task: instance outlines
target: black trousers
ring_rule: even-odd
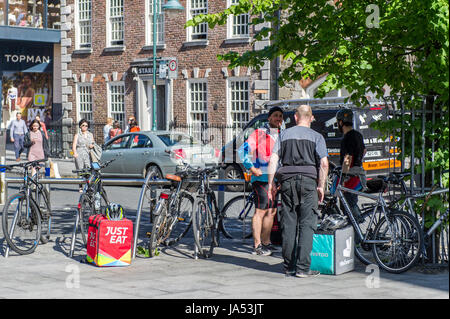
[[[282,208],[280,214],[280,224],[282,232],[282,247],[283,263],[285,271],[292,272],[304,271],[306,272],[310,270],[311,260],[311,253],[314,233],[317,228],[318,216],[318,201],[317,184],[316,180],[302,175],[298,175],[283,182],[280,188]]]

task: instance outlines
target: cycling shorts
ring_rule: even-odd
[[[252,183],[253,192],[254,190],[255,194],[255,205],[257,209],[261,209],[264,210],[272,208],[277,208],[277,199],[273,200],[269,200],[268,193],[268,185],[270,185],[266,182],[262,182],[256,181]]]

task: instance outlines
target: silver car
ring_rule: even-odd
[[[172,174],[176,172],[176,167],[182,165],[182,161],[187,162],[193,166],[217,165],[218,161],[218,151],[212,147],[204,144],[190,136],[181,132],[167,131],[141,131],[139,132],[127,133],[116,136],[104,145],[101,160],[103,162],[115,158],[115,160],[102,170],[102,175],[106,176],[123,177],[145,178],[147,173],[155,171],[159,178],[163,178],[167,174]]]

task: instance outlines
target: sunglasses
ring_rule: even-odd
[[[82,124],[81,127],[88,127],[88,125],[86,124]]]

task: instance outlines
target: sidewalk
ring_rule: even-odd
[[[85,263],[86,251],[78,237],[74,258],[68,258],[75,217],[74,213],[79,195],[75,185],[61,185],[52,190],[53,219],[51,241],[44,245],[39,245],[33,254],[21,256],[11,251],[9,258],[4,258],[5,246],[3,232],[0,226],[0,298],[25,298],[38,299],[57,298],[96,299],[105,298],[111,300],[136,299],[183,299],[181,310],[193,304],[193,299],[234,299],[230,303],[239,303],[238,299],[253,299],[257,304],[272,300],[302,299],[449,299],[449,269],[439,270],[427,269],[420,266],[398,275],[381,271],[375,266],[365,266],[355,259],[355,270],[338,276],[322,275],[317,278],[302,279],[284,276],[280,252],[268,257],[253,255],[251,241],[232,241],[221,236],[220,246],[215,249],[212,259],[194,259],[192,230],[177,246],[164,248],[159,256],[152,258],[136,257],[128,267],[99,268]],[[140,187],[129,187],[107,186],[108,197],[118,200],[123,206],[129,219],[136,221],[136,206],[140,193]],[[74,166],[72,159],[59,159],[53,161],[58,164],[61,176],[69,176]],[[150,224],[147,213],[141,221],[141,230],[146,231]],[[13,150],[7,150],[7,163],[15,163]],[[228,312],[222,312],[220,318],[228,318]],[[209,302],[197,302],[204,305]],[[181,317],[187,317],[181,312]]]
[[[64,178],[75,178],[78,176],[71,171],[75,169],[74,159],[72,158],[65,159],[55,158],[49,158],[53,163],[57,165],[60,176]],[[17,164],[15,156],[13,144],[11,143],[7,143],[6,148],[6,155],[5,164]],[[12,171],[8,172],[8,175],[15,174],[21,174],[22,172],[20,168],[14,168]],[[20,157],[23,163],[27,161],[27,157],[25,153],[22,153]]]

